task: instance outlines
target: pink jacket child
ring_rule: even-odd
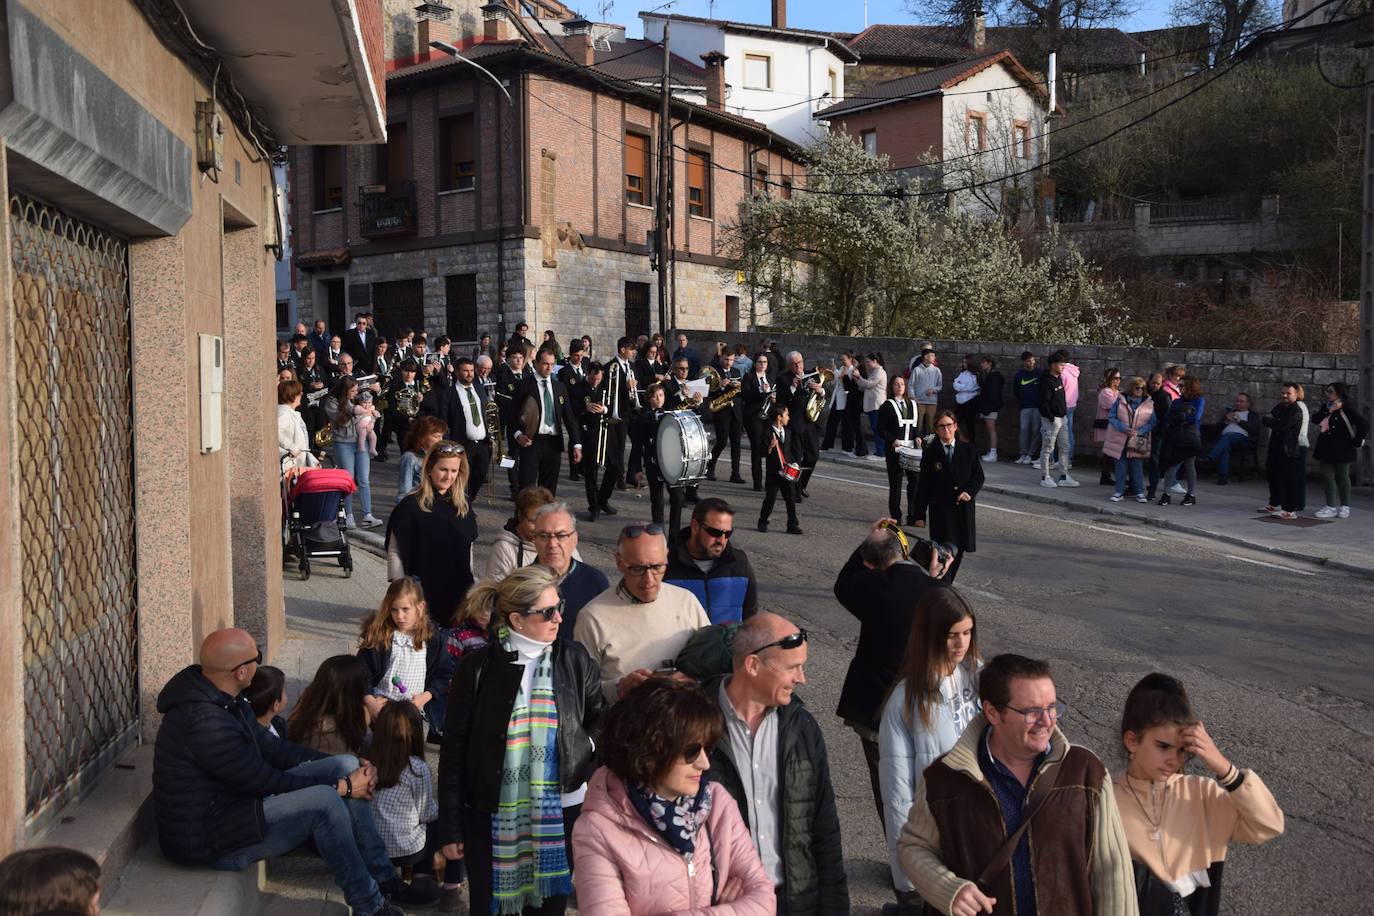
[[[693,916],[775,916],[777,898],[734,800],[720,784],[709,783],[713,803],[705,825],[697,837],[692,863],[657,837],[632,804],[623,781],[604,766],[591,777],[582,810],[573,834],[578,910],[585,916],[657,916],[661,914],[689,914]],[[712,905],[713,888],[723,888],[730,879],[739,878],[744,888],[734,901]]]
[[[1065,362],[1062,367],[1061,376],[1063,381],[1066,406],[1067,410],[1072,411],[1077,407],[1080,394],[1079,385],[1080,367],[1070,362]]]

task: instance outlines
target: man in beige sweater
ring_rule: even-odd
[[[904,872],[927,902],[950,916],[986,914],[1025,916],[1136,916],[1138,911],[1131,858],[1108,772],[1092,752],[1069,743],[1057,725],[1062,710],[1047,663],[1006,653],[993,658],[979,674],[979,693],[984,713],[969,724],[953,747],[925,770],[898,842],[898,859]],[[1027,814],[1032,818],[1007,862],[983,876],[1007,837],[1017,835]],[[1038,782],[1050,780],[1043,808],[1034,807]]]
[[[668,556],[666,536],[661,524],[626,526],[619,536],[615,559],[622,579],[588,603],[578,615],[573,637],[585,647],[600,667],[603,693],[611,703],[661,669],[668,668],[696,630],[711,624],[698,599],[689,591],[663,582]]]

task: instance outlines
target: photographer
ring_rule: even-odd
[[[958,552],[950,545],[918,540],[912,546],[893,518],[879,518],[837,576],[833,591],[838,601],[859,621],[860,629],[854,656],[847,672],[836,713],[858,734],[869,770],[874,801],[881,825],[884,809],[878,775],[879,754],[878,731],[883,704],[896,679],[920,598],[929,590],[951,585],[958,570]]]

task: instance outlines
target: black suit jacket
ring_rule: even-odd
[[[713,418],[722,422],[728,421],[728,415],[733,413],[737,419],[743,421],[743,394],[742,389],[731,402],[730,406],[712,414]],[[735,367],[729,370],[721,372],[722,382],[728,379],[742,384],[743,379],[741,371]],[[717,396],[726,393],[723,387]],[[712,400],[708,398],[707,403]]]
[[[782,466],[777,447],[775,445],[776,437],[773,426],[769,424],[765,432],[765,437],[767,441],[766,466],[767,473],[770,479],[779,474]],[[784,429],[784,439],[781,450],[783,457],[789,463],[800,464],[802,460],[799,435],[789,426]]]
[[[448,438],[461,444],[467,449],[475,446],[490,447],[489,436],[478,443],[474,443],[467,438],[467,415],[470,410],[466,391],[460,384],[445,389],[445,412],[443,417],[449,428]],[[473,418],[476,424],[485,428],[485,419],[481,411],[485,410],[488,398],[486,387],[474,382],[472,389],[478,401],[479,416]]]
[[[345,331],[341,338],[341,346],[343,351],[353,356],[355,367],[359,374],[371,374],[375,367],[375,360],[374,351],[378,333],[370,328],[364,341],[356,327]]]
[[[777,396],[779,403],[785,403],[789,410],[789,430],[812,426],[806,415],[806,406],[812,393],[807,383],[818,380],[813,377],[797,386],[795,391],[790,390],[798,376],[789,370],[776,377]]]
[[[879,410],[877,432],[886,444],[888,449],[893,449],[895,442],[904,438],[905,433],[910,432],[912,438],[917,437],[916,426],[904,428],[899,421],[897,413],[897,403],[895,399],[888,399]],[[916,416],[916,405],[914,401],[910,401],[907,405],[908,415]]]
[[[971,552],[975,549],[974,501],[958,502],[959,493],[966,492],[975,499],[984,482],[984,472],[978,455],[971,443],[956,441],[952,460],[947,459],[944,445],[932,437],[925,442],[915,503],[910,512],[918,519],[923,519],[929,509],[931,538],[936,541],[954,543],[964,551]]]
[[[567,387],[556,378],[550,378],[555,404],[555,423],[556,451],[563,451],[563,439],[562,430],[566,430],[568,446],[581,446],[578,421],[572,407]],[[522,380],[516,392],[514,415],[516,419],[507,429],[507,433],[513,446],[518,447],[514,441],[516,434],[520,432],[518,418],[526,399],[533,398],[537,403],[540,399],[539,383],[537,378]]]
[[[764,392],[760,385],[757,373],[751,369],[743,378],[743,391],[740,397],[744,403],[745,418],[751,420],[757,418],[764,407],[764,403],[768,398],[768,394]],[[771,386],[771,378],[765,374],[766,379]]]

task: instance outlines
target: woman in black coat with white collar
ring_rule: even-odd
[[[912,512],[917,527],[923,526],[929,510],[931,540],[940,543],[952,543],[962,552],[975,552],[975,499],[984,482],[984,474],[978,454],[971,444],[958,438],[957,420],[952,410],[942,410],[936,415],[934,437],[925,441],[919,482]]]

